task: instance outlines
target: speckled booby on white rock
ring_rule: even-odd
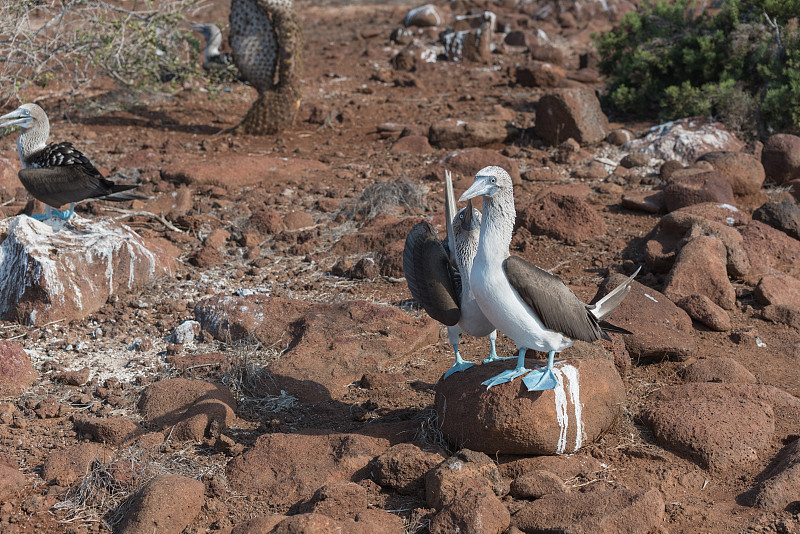
[[[528,263],[519,257],[510,256],[509,249],[516,215],[511,178],[501,167],[489,166],[478,172],[473,183],[461,197],[462,201],[483,196],[483,215],[478,249],[470,275],[470,284],[479,306],[491,323],[514,341],[520,351],[516,368],[502,373],[484,382],[489,387],[510,381],[529,372],[524,366],[525,351],[531,349],[548,352],[548,362],[545,369],[532,372],[523,379],[529,390],[547,390],[557,387],[557,380],[553,372],[553,355],[571,346],[576,339],[591,342],[607,336],[602,330],[625,332],[605,323],[601,329],[600,322],[617,308],[629,291],[631,282],[638,271],[597,303],[590,305],[581,302],[560,278]]]
[[[21,183],[32,196],[47,205],[45,215],[33,215],[37,219],[43,219],[51,215],[51,207],[57,208],[67,203],[71,204],[70,209],[64,211],[52,210],[52,214],[66,220],[72,216],[75,203],[90,198],[100,198],[105,200],[122,201],[147,198],[128,191],[138,186],[134,185],[118,185],[102,176],[86,156],[79,151],[69,142],[46,144],[49,134],[49,121],[43,109],[35,104],[24,104],[12,112],[0,117],[0,128],[19,125],[22,129],[17,142],[18,153],[23,167],[18,174]]]
[[[445,373],[444,378],[470,367],[475,363],[463,360],[458,349],[460,334],[465,333],[478,337],[488,336],[490,343],[490,355],[482,361],[486,363],[504,358],[497,357],[495,345],[496,331],[477,305],[469,283],[469,274],[478,246],[478,235],[480,228],[480,212],[473,208],[471,203],[454,215],[456,205],[450,175],[446,172],[446,208],[447,240],[440,242],[435,228],[427,222],[417,224],[408,235],[403,255],[404,271],[410,292],[431,317],[447,325],[449,340],[455,352],[455,364]]]

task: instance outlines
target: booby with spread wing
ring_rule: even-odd
[[[450,175],[446,172],[446,212],[447,240],[440,241],[435,228],[427,222],[419,223],[410,231],[405,244],[403,259],[404,272],[411,294],[430,316],[448,326],[448,337],[455,353],[455,364],[445,373],[444,378],[471,367],[474,363],[463,360],[458,349],[460,334],[465,333],[478,337],[488,336],[490,343],[490,354],[483,363],[503,359],[497,356],[495,347],[496,331],[480,310],[470,288],[469,274],[478,245],[481,215],[470,203],[454,215],[456,205]]]
[[[602,330],[627,332],[601,322],[618,307],[630,290],[630,285],[638,270],[622,284],[592,306],[582,303],[560,278],[508,253],[516,214],[511,177],[501,167],[489,166],[478,172],[473,183],[461,197],[461,201],[483,196],[483,211],[478,250],[470,274],[470,285],[480,308],[492,324],[513,340],[519,349],[517,366],[484,382],[489,387],[509,381],[530,372],[524,366],[526,349],[548,352],[548,361],[545,369],[532,372],[522,379],[530,391],[553,389],[558,385],[553,370],[554,354],[571,346],[575,340],[594,341],[607,336]]]
[[[75,203],[90,198],[100,198],[105,200],[122,201],[147,198],[128,191],[138,186],[116,184],[102,176],[86,156],[73,147],[72,143],[68,142],[46,145],[49,134],[49,121],[43,109],[35,104],[24,104],[12,112],[0,117],[0,128],[19,125],[22,129],[17,142],[18,153],[23,167],[18,174],[21,183],[32,196],[47,205],[46,214],[32,216],[40,220],[48,217],[52,214],[66,220],[73,216]],[[71,204],[70,208],[62,212],[51,208],[57,208],[67,203]]]

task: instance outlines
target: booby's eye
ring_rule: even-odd
[[[493,177],[491,180],[491,183],[496,183],[496,178]]]
[[[462,219],[464,218],[464,214],[462,212],[460,215],[459,213],[459,218]]]

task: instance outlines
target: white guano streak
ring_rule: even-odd
[[[563,365],[562,367],[553,369],[558,384],[554,391],[555,407],[557,419],[560,429],[560,433],[556,452],[561,455],[565,452],[567,445],[567,432],[569,424],[567,393],[565,388],[564,377],[568,381],[569,399],[573,404],[576,429],[575,447],[572,452],[577,451],[582,445],[583,438],[582,409],[582,404],[580,400],[579,381],[579,374],[577,368],[571,365]]]
[[[566,438],[569,421],[567,410],[567,400],[564,387],[563,377],[560,369],[554,367],[553,371],[556,377],[558,385],[554,390],[555,406],[557,420],[560,428],[560,433],[556,451],[559,454],[563,454],[566,448]]]

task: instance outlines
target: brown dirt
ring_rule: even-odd
[[[388,62],[400,47],[390,46],[388,36],[415,3],[318,5],[305,1],[297,3],[306,37],[303,105],[293,125],[281,134],[262,137],[236,136],[226,132],[240,122],[255,97],[254,89],[240,85],[206,91],[198,84],[168,96],[130,96],[101,80],[77,100],[47,99],[40,102],[51,118],[51,141],[74,140],[104,171],[140,171],[144,192],[162,198],[183,190],[180,210],[161,209],[180,233],[146,216],[125,217],[124,222],[144,236],[168,245],[185,263],[181,274],[138,293],[113,296],[100,311],[83,320],[31,327],[3,322],[1,334],[25,346],[41,378],[18,397],[5,397],[0,432],[0,457],[19,467],[29,481],[23,492],[0,509],[0,531],[12,533],[109,533],[100,519],[113,520],[101,503],[75,504],[69,488],[42,482],[39,472],[49,454],[83,442],[72,421],[76,415],[123,416],[138,422],[136,403],[143,387],[166,378],[221,380],[238,386],[238,421],[226,431],[229,444],[147,441],[114,449],[132,470],[114,495],[120,502],[152,474],[182,474],[206,483],[206,505],[185,532],[221,532],[252,517],[290,510],[270,508],[253,495],[242,495],[228,487],[223,473],[232,456],[252,447],[259,435],[305,431],[366,432],[380,423],[401,423],[423,431],[417,437],[436,438],[430,427],[435,382],[452,363],[452,351],[443,335],[438,343],[392,362],[391,372],[403,378],[367,389],[352,383],[344,399],[282,405],[279,398],[250,399],[244,386],[249,371],[280,357],[281,346],[218,342],[203,332],[193,346],[171,346],[167,336],[192,313],[202,297],[244,290],[328,304],[359,299],[424,315],[410,307],[406,283],[391,276],[357,279],[330,274],[336,264],[350,265],[381,250],[370,242],[370,253],[336,243],[366,223],[352,203],[369,185],[403,179],[426,189],[427,208],[397,206],[388,214],[401,220],[421,216],[442,221],[444,189],[440,162],[450,151],[391,152],[394,139],[379,135],[378,124],[392,122],[423,130],[443,119],[491,115],[499,106],[511,112],[518,129],[533,126],[535,104],[544,92],[514,85],[508,72],[530,60],[521,50],[492,54],[491,64],[437,62],[415,73],[394,72]],[[737,284],[737,307],[730,312],[733,331],[757,335],[767,346],[733,341],[731,334],[693,325],[697,350],[688,361],[633,362],[626,380],[627,402],[623,416],[612,431],[576,454],[597,458],[603,467],[585,479],[567,481],[573,489],[596,483],[636,491],[659,488],[667,505],[663,533],[790,532],[797,518],[789,511],[767,512],[739,504],[739,495],[749,489],[798,426],[779,419],[767,451],[755,461],[711,474],[692,461],[660,447],[638,418],[647,395],[665,386],[680,383],[682,369],[699,358],[728,357],[743,365],[758,381],[800,396],[798,330],[762,319],[749,285]],[[573,177],[574,166],[558,162],[557,151],[525,139],[491,146],[516,162],[522,172],[550,167],[540,182],[525,181],[514,189],[518,207],[557,183],[590,185],[589,203],[602,216],[607,232],[574,245],[524,232],[514,240],[514,252],[562,277],[587,302],[610,269],[626,261],[643,264],[643,239],[660,217],[622,208],[621,195],[638,187]],[[309,160],[324,164],[325,170],[296,175],[271,172],[261,185],[232,186],[223,178],[185,185],[161,179],[161,169],[180,162],[214,161],[250,155]],[[416,508],[425,508],[424,495],[405,496],[386,490],[369,493],[370,506],[400,514],[412,532]],[[315,223],[296,230],[275,224],[275,233],[246,227],[250,214],[269,209],[282,217],[302,209]],[[585,25],[555,35],[569,50],[567,66],[589,47]],[[201,261],[189,262],[209,235],[221,228],[231,236]],[[91,367],[93,378],[79,387],[52,380],[57,373]],[[462,337],[463,357],[476,362],[485,355],[485,340]],[[79,206],[84,216],[121,216],[100,202]],[[0,138],[0,154],[14,160],[16,134]],[[622,154],[619,149],[605,144],[589,149],[597,158]],[[20,197],[0,208],[5,216],[20,212],[26,202]],[[664,275],[649,273],[641,282],[663,290]],[[225,1],[214,1],[210,17],[225,21]],[[497,352],[512,354],[514,345],[500,335]],[[640,168],[643,183],[658,181],[652,169]],[[639,135],[646,129],[641,123],[623,125]],[[470,176],[460,176],[456,187],[472,182]]]

